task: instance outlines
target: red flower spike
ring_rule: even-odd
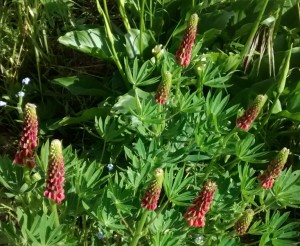
[[[197,198],[192,201],[192,205],[189,207],[184,215],[184,217],[187,221],[189,225],[190,226],[197,227],[201,227],[205,226],[205,215],[208,211],[212,202],[213,197],[217,187],[216,183],[210,180],[207,180],[207,181],[199,193]]]
[[[236,123],[237,127],[245,131],[248,131],[250,127],[253,122],[257,117],[265,103],[267,99],[267,95],[258,95],[255,99],[251,106],[249,107],[241,117],[237,118]]]
[[[235,231],[240,235],[244,235],[245,234],[247,230],[250,225],[254,215],[254,211],[252,209],[249,209],[245,210],[241,217],[237,220],[234,226]]]
[[[168,71],[166,71],[162,76],[162,80],[157,90],[155,97],[156,102],[160,104],[164,104],[168,98],[172,82],[172,74]]]
[[[188,26],[185,33],[180,45],[176,53],[176,60],[178,64],[184,66],[182,67],[187,67],[190,63],[192,49],[194,44],[194,41],[196,37],[197,29],[199,18],[197,14],[193,14],[190,18],[189,21]]]
[[[287,161],[289,153],[289,149],[285,148],[283,148],[278,154],[274,160],[270,162],[270,163],[267,168],[258,178],[260,180],[262,188],[267,189],[271,189],[276,179],[280,174],[284,166]]]
[[[55,201],[57,203],[61,203],[61,201],[65,198],[63,185],[64,181],[64,161],[62,153],[62,146],[60,141],[56,139],[51,142],[50,151],[50,155],[49,162],[46,185],[46,191],[44,192],[44,196]]]
[[[34,151],[37,146],[38,123],[38,121],[36,111],[36,105],[28,103],[25,105],[24,112],[24,116],[23,129],[21,139],[19,143],[18,151],[17,152],[14,159],[14,163],[17,164],[25,166],[31,169],[32,169],[36,166],[34,155]]]
[[[151,180],[150,184],[147,189],[141,202],[141,205],[147,209],[148,210],[155,210],[157,207],[157,205],[159,198],[161,192],[164,175],[163,169],[159,168],[157,168],[154,173],[153,179]]]

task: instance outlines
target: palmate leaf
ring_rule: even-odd
[[[266,198],[266,203],[269,204],[274,204],[274,206],[279,207],[277,206],[284,207],[294,207],[299,208],[300,206],[300,197],[295,194],[299,194],[300,190],[300,170],[299,170],[292,172],[291,168],[287,169],[289,170],[284,170],[277,179],[274,185],[273,189],[273,193],[269,193]]]
[[[256,182],[256,178],[252,178],[255,172],[255,170],[251,168],[250,169],[248,164],[246,164],[242,167],[240,164],[238,167],[239,177],[241,181],[241,193],[246,200],[250,203],[256,206],[257,206],[256,202],[254,201],[256,192],[255,190]]]
[[[101,138],[102,138],[107,142],[116,142],[123,141],[124,139],[124,133],[126,129],[126,126],[123,125],[123,127],[118,121],[118,119],[110,116],[106,116],[104,122],[100,116],[99,119],[95,118],[95,127],[97,131]]]
[[[37,215],[36,214],[34,218],[30,218],[31,215],[22,211],[23,210],[17,209],[18,218],[18,222],[22,225],[21,229],[22,235],[24,239],[26,238],[30,244],[35,246],[42,245],[46,246],[65,245],[69,245],[71,244],[66,244],[65,240],[67,233],[63,231],[63,225],[55,226],[54,223],[54,212],[48,217],[45,213],[41,216]]]
[[[158,246],[169,246],[178,245],[180,241],[186,237],[187,231],[185,232],[182,231],[183,222],[183,218],[174,210],[176,209],[173,209],[166,211],[157,215],[155,213],[154,216],[156,217],[153,223],[154,224],[151,224],[149,228],[151,233],[151,238],[152,240],[151,245]]]
[[[129,82],[135,86],[143,86],[153,84],[159,81],[159,77],[149,78],[154,70],[156,66],[153,66],[149,60],[143,63],[144,64],[140,67],[139,68],[138,62],[138,58],[135,58],[133,64],[132,69],[131,69],[127,58],[124,58],[125,70],[125,72]]]
[[[170,202],[180,206],[184,206],[189,205],[191,200],[193,197],[193,193],[189,191],[182,192],[183,190],[187,188],[188,184],[192,181],[193,177],[183,177],[184,173],[184,168],[181,168],[178,172],[174,174],[174,169],[172,165],[169,171],[165,170],[165,176],[164,181],[163,183],[166,194]]]
[[[296,241],[299,236],[299,228],[300,222],[295,222],[287,223],[288,218],[290,213],[288,212],[281,215],[277,210],[270,218],[270,212],[267,212],[265,218],[265,223],[259,223],[262,221],[257,221],[252,224],[248,231],[249,234],[256,235],[262,235],[260,239],[259,246],[278,245],[282,245],[285,241],[285,245],[295,245]]]
[[[14,165],[10,159],[8,157],[4,156],[4,157],[0,156],[0,184],[6,188],[6,191],[5,189],[1,192],[2,194],[0,195],[10,198],[19,195],[28,191],[34,188],[34,186],[29,186],[29,185],[25,183],[23,176],[23,167],[18,165]]]
[[[256,146],[254,146],[251,150],[250,146],[251,147],[255,144],[255,140],[254,136],[249,134],[249,135],[246,136],[246,138],[236,143],[236,155],[240,160],[251,163],[264,163],[267,161],[258,159],[257,158],[267,155],[267,152],[258,152],[264,145],[265,144],[260,144]]]

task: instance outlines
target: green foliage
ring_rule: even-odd
[[[300,36],[297,24],[299,1],[242,0],[202,1],[161,0],[155,1],[85,1],[53,0],[33,1],[5,1],[0,7],[0,82],[1,101],[0,109],[0,242],[9,245],[171,245],[296,245],[299,241],[299,210],[300,200],[297,195],[300,191],[299,134],[300,109],[299,100],[299,72]],[[18,136],[21,132],[22,106],[27,102],[36,103],[39,119],[38,147],[33,151],[37,166],[31,171],[13,163],[18,144]],[[49,141],[55,138],[62,139],[64,160],[64,199],[60,205],[43,196],[46,189],[45,179],[51,174],[54,181],[57,175],[49,173]],[[177,64],[175,57],[189,18],[195,12],[200,18],[189,65],[183,68]],[[216,183],[217,189],[212,196],[212,202],[205,216],[202,211],[206,201],[197,201],[197,220],[203,219],[205,225],[200,229],[189,226],[184,215],[209,178]],[[277,175],[271,188],[263,189],[259,178],[276,152],[284,147],[289,148],[291,153],[283,170],[267,170]],[[247,112],[245,124],[251,124],[248,133],[237,127],[236,119],[244,114],[248,105],[259,94],[268,94],[268,100],[258,118]],[[173,75],[167,102],[160,104],[154,100],[162,74],[167,71]],[[234,225],[244,211],[251,208],[255,213],[245,236],[238,236]],[[160,167],[164,173],[163,185],[160,189],[153,179],[153,171]],[[28,85],[17,83],[27,75],[33,79]],[[145,202],[156,203],[152,212],[141,205]],[[25,92],[24,97],[18,95],[19,91]],[[31,135],[23,133],[23,139]]]

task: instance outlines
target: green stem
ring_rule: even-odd
[[[27,183],[25,184],[31,185],[32,183],[30,174],[31,170],[29,168],[25,167],[24,168],[23,170],[25,171],[23,173],[25,182]]]
[[[142,235],[142,231],[145,223],[148,216],[149,211],[144,209],[144,211],[140,220],[138,223],[137,229],[136,229],[132,240],[130,244],[130,246],[136,246],[138,242],[138,241],[141,237]]]
[[[264,13],[266,8],[269,1],[270,0],[265,0],[265,1],[261,9],[261,10],[252,30],[251,31],[250,36],[249,36],[247,41],[240,55],[241,59],[243,59],[246,54],[247,54],[249,50],[254,37],[258,29],[262,19]],[[235,70],[239,64],[237,64]]]
[[[106,10],[106,12],[103,10],[99,2],[99,0],[96,0],[96,3],[98,11],[103,18],[104,22],[105,29],[110,43],[110,50],[112,54],[113,59],[123,80],[128,89],[130,88],[130,85],[127,79],[121,63],[118,57],[118,55],[115,49],[114,42],[114,37],[111,30],[111,26],[109,20],[109,16],[107,10],[106,1],[104,0],[104,7]]]
[[[206,181],[209,175],[211,170],[213,169],[215,162],[216,157],[215,159],[214,157],[208,165],[205,171],[205,173],[203,177],[203,182]]]
[[[125,27],[127,32],[129,32],[129,31],[131,28],[126,14],[125,7],[125,0],[119,0],[117,1],[118,3],[119,11]]]
[[[51,210],[54,214],[54,219],[55,227],[58,227],[60,225],[59,220],[57,209],[57,206],[55,202],[51,200],[50,201]]]
[[[143,48],[143,34],[145,29],[144,18],[144,14],[145,0],[142,0],[142,2],[140,14],[140,41],[139,39],[140,53],[140,54],[142,58]]]
[[[290,63],[290,61],[292,50],[293,45],[292,43],[288,54],[285,58],[283,68],[282,66],[283,71],[280,70],[281,74],[281,76],[278,82],[278,85],[276,95],[274,100],[269,110],[267,115],[264,119],[261,125],[260,129],[267,123],[279,98],[284,90],[286,82],[286,79],[288,75]]]
[[[223,148],[225,148],[229,139],[239,130],[235,127],[224,139],[223,142]]]
[[[104,139],[104,142],[102,151],[101,155],[100,162],[101,164],[103,159],[105,148],[106,150],[106,142]]]

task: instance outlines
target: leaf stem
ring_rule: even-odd
[[[127,32],[129,32],[129,31],[131,28],[126,14],[125,7],[125,0],[119,0],[117,1],[118,5],[120,14],[123,21],[123,23],[125,27]]]
[[[142,2],[140,14],[140,38],[139,42],[140,50],[140,55],[142,58],[143,48],[143,35],[145,28],[144,18],[144,14],[145,0],[142,0]]]
[[[50,203],[51,211],[53,212],[54,216],[54,223],[57,228],[60,224],[59,221],[59,219],[57,209],[57,205],[54,201],[50,199]]]
[[[289,52],[285,58],[284,63],[284,64],[282,67],[283,70],[280,78],[278,82],[278,85],[275,98],[269,110],[267,115],[264,119],[261,125],[260,130],[261,130],[268,121],[279,98],[284,90],[286,82],[286,79],[288,75],[290,63],[291,54],[293,46],[293,44],[291,44]]]
[[[123,80],[128,89],[130,88],[130,85],[127,79],[121,63],[118,57],[118,55],[115,49],[114,41],[114,37],[111,30],[111,26],[109,21],[109,17],[106,4],[106,0],[104,0],[104,7],[106,11],[106,12],[103,10],[99,2],[99,0],[96,0],[96,3],[98,11],[103,18],[104,22],[104,24],[107,36],[110,43],[110,47],[113,58],[114,61]]]
[[[132,240],[130,244],[130,246],[136,246],[138,242],[138,241],[142,235],[142,231],[145,223],[148,216],[149,211],[145,209],[144,210],[142,216],[139,222],[138,223],[137,229],[136,229]]]

